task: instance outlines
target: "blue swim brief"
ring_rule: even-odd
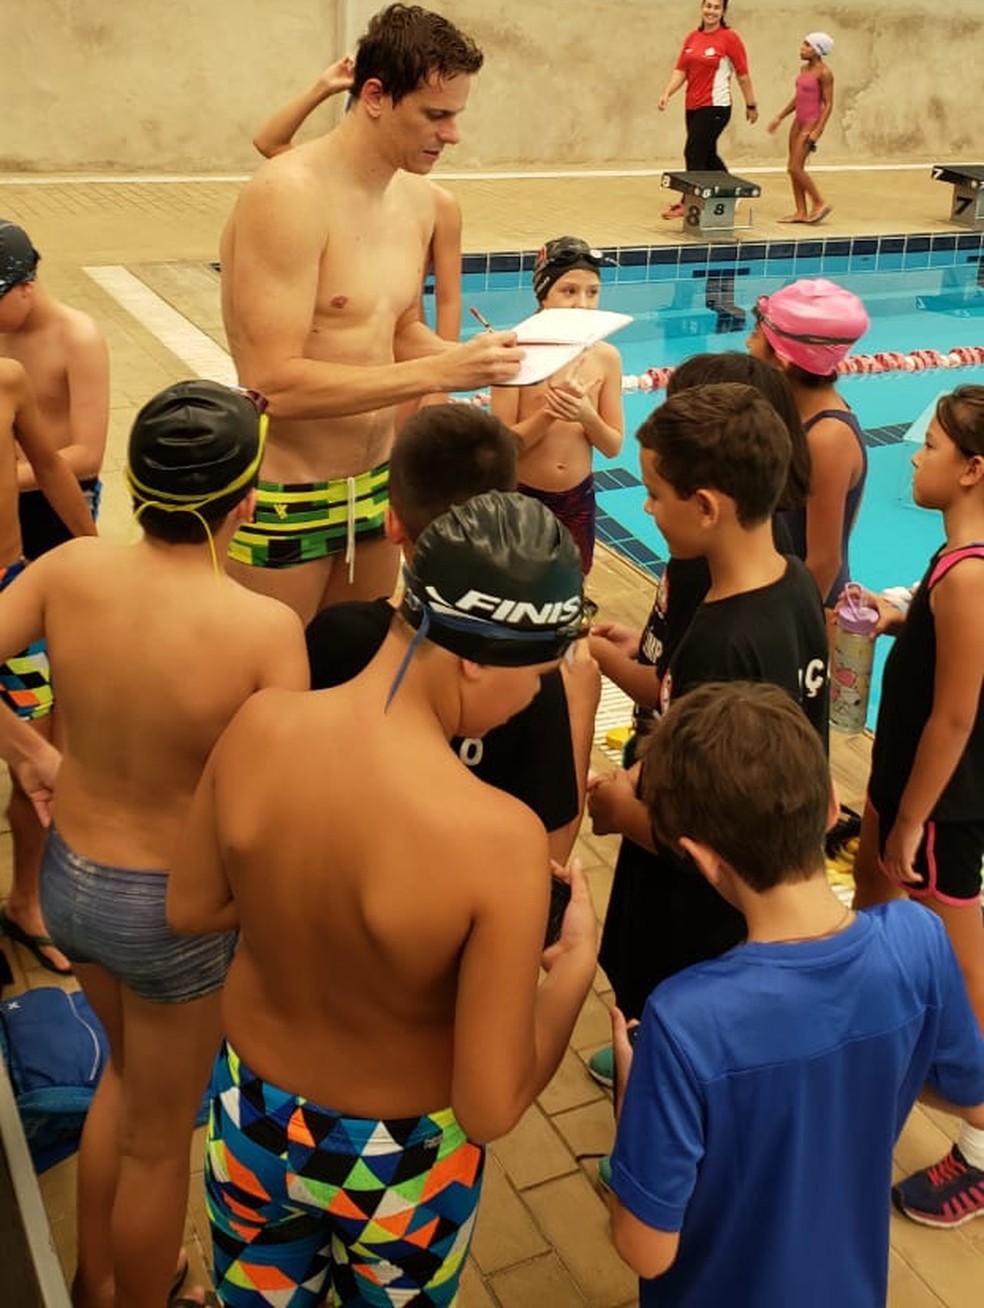
[[[54,944],[76,964],[96,963],[144,999],[152,1002],[177,1003],[199,998],[222,987],[237,938],[235,932],[180,936],[168,927],[165,905],[168,877],[166,871],[112,867],[93,862],[70,849],[53,826],[48,829],[41,870],[40,901],[45,922]]]

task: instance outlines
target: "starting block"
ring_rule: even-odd
[[[706,237],[750,229],[752,220],[739,226],[735,224],[735,206],[738,199],[759,197],[762,188],[757,184],[726,172],[694,172],[682,171],[662,173],[661,187],[682,193],[685,210],[683,217],[683,229],[685,233],[697,237]]]
[[[932,170],[933,179],[952,184],[953,188],[950,217],[951,223],[977,230],[984,230],[984,164],[954,164],[950,165],[933,165]]]

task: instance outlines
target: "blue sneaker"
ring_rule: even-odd
[[[598,1177],[601,1184],[606,1190],[610,1190],[612,1177],[611,1155],[607,1154],[600,1158],[598,1164]]]
[[[969,1164],[955,1143],[950,1152],[939,1162],[912,1175],[893,1187],[892,1198],[897,1209],[916,1222],[936,1227],[955,1227],[984,1214],[984,1171]]]
[[[590,1056],[587,1065],[588,1072],[598,1083],[609,1089],[614,1089],[614,1053],[612,1045],[605,1045]]]

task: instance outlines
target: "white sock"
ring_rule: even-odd
[[[984,1129],[976,1128],[964,1122],[961,1128],[958,1144],[961,1153],[970,1165],[984,1171]]]

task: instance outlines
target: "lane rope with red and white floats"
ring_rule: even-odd
[[[984,345],[978,346],[958,346],[945,353],[935,349],[917,349],[906,353],[894,351],[850,355],[840,362],[836,371],[841,375],[870,375],[899,371],[911,372],[935,369],[949,369],[970,366],[984,365]],[[622,393],[658,391],[664,389],[674,370],[672,366],[650,367],[641,374],[624,374],[622,378]],[[490,398],[489,392],[478,392],[468,397],[453,397],[459,402],[485,407],[489,406]]]
[[[984,346],[958,346],[945,353],[935,349],[917,349],[906,353],[894,351],[849,355],[838,365],[837,372],[842,375],[869,375],[895,371],[918,371],[980,365],[984,364]],[[622,388],[624,392],[663,390],[673,371],[672,367],[648,368],[642,375],[623,375]]]

